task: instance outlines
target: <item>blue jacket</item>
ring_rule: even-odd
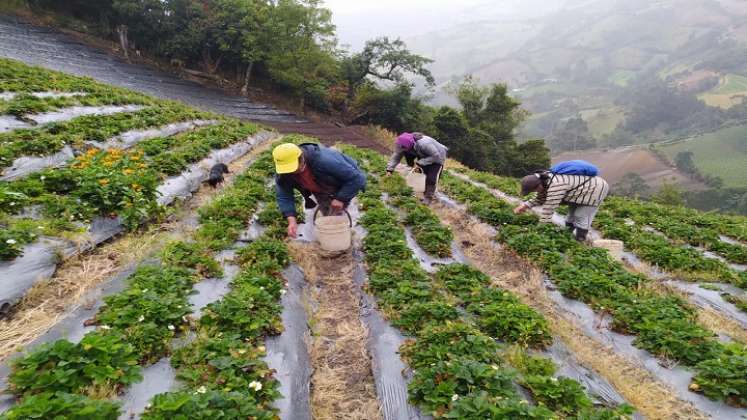
[[[324,186],[328,186],[337,192],[332,194],[334,198],[345,203],[349,202],[361,191],[366,189],[366,177],[353,159],[335,150],[312,143],[306,143],[300,145],[306,163],[310,168],[317,183]],[[311,193],[302,189],[294,180],[293,175],[275,175],[277,204],[284,217],[295,216],[296,212],[294,194],[294,189],[298,189],[307,198]]]

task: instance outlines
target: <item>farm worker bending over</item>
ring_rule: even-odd
[[[288,235],[294,239],[297,235],[297,225],[294,189],[299,190],[304,197],[306,209],[319,206],[319,211],[324,215],[337,214],[347,207],[349,203],[366,185],[366,178],[353,159],[335,150],[312,143],[297,145],[290,143],[284,143],[274,148],[273,155],[277,174],[275,178],[278,206],[283,215],[288,221]],[[311,198],[312,193],[317,202]]]
[[[434,195],[439,177],[446,159],[448,148],[432,138],[419,133],[403,133],[396,139],[395,150],[391,157],[386,170],[388,174],[391,174],[404,156],[409,166],[416,164],[421,168],[426,176],[426,183],[423,203],[430,204]]]
[[[560,204],[568,204],[569,208],[566,226],[572,234],[575,230],[575,239],[581,242],[585,241],[593,220],[600,206],[609,193],[608,183],[602,178],[597,176],[598,172],[597,168],[587,162],[577,160],[559,163],[549,170],[528,175],[521,180],[522,197],[532,192],[537,192],[536,198],[522,204],[514,209],[514,213],[519,214],[535,206],[541,206],[540,221],[549,224],[555,211]]]

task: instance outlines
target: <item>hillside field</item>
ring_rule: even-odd
[[[689,150],[693,152],[696,166],[705,174],[717,176],[722,178],[726,187],[744,187],[747,183],[747,172],[745,168],[747,164],[747,125],[722,129],[716,132],[696,137],[686,141],[659,147],[670,159],[674,159],[678,152]]]
[[[439,196],[426,206],[403,177],[409,167],[386,175],[387,155],[341,142],[334,147],[352,158],[366,178],[366,187],[349,200],[344,224],[352,228],[348,249],[331,252],[320,247],[314,203],[296,197],[297,236],[278,207],[272,148],[279,144],[318,142],[316,138],[293,134],[281,136],[265,127],[71,75],[0,58],[0,107],[0,305],[0,420],[51,419],[115,420],[120,418],[245,420],[332,419],[366,420],[443,419],[632,420],[636,418],[741,418],[747,414],[747,272],[747,218],[610,197],[601,209],[589,237],[621,240],[630,260],[593,241],[576,241],[563,225],[543,224],[533,211],[515,214],[517,179],[479,172],[450,161],[439,182]],[[641,172],[650,183],[678,174],[646,149],[625,149],[577,155],[598,164],[611,182],[628,172]],[[205,185],[217,162],[229,166],[223,184]],[[28,279],[29,266],[45,266],[46,275]],[[628,265],[634,255],[649,266]],[[57,244],[73,250],[55,255]],[[675,368],[690,376],[676,380]],[[1,301],[9,287],[16,293]],[[71,241],[76,234],[91,241]]]

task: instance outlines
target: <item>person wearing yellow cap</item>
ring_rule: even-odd
[[[336,214],[346,208],[354,197],[366,188],[366,177],[354,159],[333,149],[311,143],[297,145],[290,143],[285,143],[275,147],[273,154],[276,171],[276,198],[279,209],[288,222],[288,235],[294,239],[297,235],[297,226],[294,190],[300,191],[304,198],[307,209],[319,206],[319,211],[324,215]]]

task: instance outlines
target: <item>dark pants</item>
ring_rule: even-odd
[[[427,198],[432,199],[435,193],[437,184],[442,170],[443,169],[443,165],[436,163],[424,166],[422,166],[423,171],[426,176],[426,182],[424,196]]]

